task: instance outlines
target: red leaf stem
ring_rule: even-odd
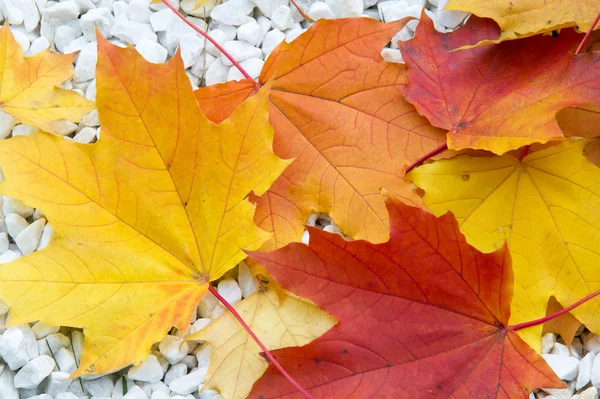
[[[209,290],[232,314],[247,332],[252,337],[272,363],[294,387],[308,399],[314,399],[312,395],[311,395],[294,380],[277,361],[273,355],[269,351],[254,333],[237,312],[218,292],[213,286],[209,284]]]
[[[187,20],[185,16],[179,12],[177,8],[172,5],[166,0],[161,0],[161,2],[174,12],[177,16],[189,26],[213,44],[224,56],[228,58],[231,63],[243,74],[245,78],[250,80],[254,80],[232,56],[217,42],[209,35]]]
[[[587,40],[593,31],[596,25],[600,19],[600,12],[599,12],[594,20],[591,25],[589,29],[579,45],[576,51],[575,50],[575,54],[579,54],[579,53],[585,44]]]
[[[542,318],[518,324],[506,327],[510,329],[514,331],[533,326],[539,325],[556,318],[576,308],[582,304],[599,295],[600,295],[600,289],[588,295],[582,299],[567,307],[553,314],[546,316]]]
[[[448,148],[446,142],[438,147],[426,154],[421,157],[407,168],[405,173],[408,173],[413,169],[421,164],[428,159],[444,151]]]
[[[290,1],[300,14],[303,18],[304,18],[309,22],[314,22],[301,8],[296,2],[295,0],[290,0]]]
[[[530,147],[529,145],[526,145],[523,149],[519,159],[521,161],[528,155]]]

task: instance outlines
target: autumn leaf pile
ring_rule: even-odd
[[[501,8],[456,0],[449,7],[475,13],[464,27],[451,34],[439,34],[424,14],[412,40],[398,43],[406,64],[386,63],[379,53],[408,20],[384,24],[367,18],[319,21],[291,43],[283,43],[268,57],[258,82],[245,80],[192,90],[178,53],[165,64],[149,64],[132,48],[119,48],[98,37],[97,104],[102,130],[98,143],[85,146],[52,134],[60,119],[78,120],[94,106],[54,87],[69,76],[72,58],[47,52],[25,59],[6,26],[0,31],[1,65],[0,107],[21,121],[37,126],[45,132],[0,141],[0,163],[4,177],[0,192],[42,210],[56,232],[49,247],[0,266],[0,296],[10,307],[10,325],[37,321],[85,329],[85,346],[76,375],[107,373],[140,362],[174,326],[183,334],[198,303],[210,286],[246,258],[265,283],[257,292],[235,306],[240,315],[291,376],[315,398],[525,398],[538,387],[564,387],[539,354],[542,325],[515,331],[513,325],[544,317],[550,299],[553,310],[567,306],[600,289],[600,181],[599,156],[600,54],[593,50],[594,34],[584,52],[574,54],[585,31],[600,8],[600,4],[590,3],[567,11],[541,14],[539,0],[519,3],[520,18]],[[218,389],[225,398],[303,397],[266,358],[230,312],[186,339],[208,342],[213,352],[204,388]],[[574,334],[580,323],[600,334],[599,301],[592,300],[574,310],[564,335]],[[309,227],[309,245],[300,243],[307,219],[315,212],[327,212],[344,233],[340,236]],[[423,163],[406,175],[408,165]]]

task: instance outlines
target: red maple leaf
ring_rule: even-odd
[[[309,299],[339,319],[339,323],[322,337],[303,347],[286,349],[275,352],[277,359],[301,385],[318,398],[525,398],[535,387],[560,387],[564,386],[539,355],[506,326],[510,315],[513,281],[510,257],[506,247],[486,255],[467,244],[453,215],[447,214],[439,218],[390,198],[387,203],[391,224],[391,239],[381,245],[362,241],[347,241],[342,237],[310,227],[310,245],[293,243],[271,253],[251,253],[251,257],[262,265],[284,288]],[[268,398],[299,397],[294,388],[274,369],[270,369],[254,387],[253,397]]]

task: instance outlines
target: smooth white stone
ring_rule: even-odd
[[[305,29],[293,28],[286,31],[286,42],[290,43],[291,42],[293,41],[303,33],[306,31]]]
[[[43,12],[44,17],[48,18],[52,20],[56,20],[63,21],[76,19],[79,15],[81,10],[79,6],[76,2],[71,0],[62,1],[44,9]]]
[[[234,306],[241,301],[242,295],[241,290],[237,282],[232,278],[228,278],[220,281],[218,285],[218,292],[230,305]]]
[[[237,30],[237,36],[239,40],[242,40],[254,46],[258,46],[261,42],[264,36],[261,32],[261,28],[255,20],[250,21],[240,26]]]
[[[85,389],[93,396],[113,396],[114,392],[112,390],[117,389],[122,392],[121,389],[121,381],[119,380],[116,385],[109,376],[104,376],[98,379],[90,380],[85,380],[84,385]]]
[[[94,78],[95,74],[95,70],[96,64],[98,58],[97,51],[97,45],[94,41],[85,45],[82,49],[78,56],[73,77],[74,82],[85,82],[90,80]]]
[[[61,348],[54,354],[55,356],[56,362],[59,367],[61,371],[66,372],[70,374],[74,372],[77,368],[75,358],[73,354],[70,349],[65,348]]]
[[[42,394],[40,395],[31,396],[27,399],[53,399],[53,397],[51,395],[47,394]]]
[[[55,133],[64,136],[68,135],[76,131],[78,127],[78,125],[70,121],[63,119],[59,120],[57,120],[52,122],[52,127],[55,131]]]
[[[115,23],[115,19],[109,8],[97,8],[90,10],[80,18],[80,25],[84,36],[90,41],[95,41],[95,29],[97,28],[104,37],[108,39],[112,36],[110,32]]]
[[[250,0],[261,12],[265,17],[271,19],[274,11],[281,5],[287,5],[289,0]]]
[[[599,397],[598,389],[597,388],[593,386],[578,394],[579,398],[580,399],[598,399]],[[575,398],[575,396],[572,397]]]
[[[216,391],[211,389],[204,389],[199,395],[199,399],[226,399]]]
[[[39,356],[39,351],[37,346],[37,342],[34,334],[29,324],[21,324],[13,326],[19,329],[23,333],[26,351],[29,360],[33,359]]]
[[[596,355],[593,362],[590,379],[593,386],[598,387],[596,388],[600,387],[600,356]]]
[[[39,340],[44,338],[50,334],[56,333],[59,331],[60,327],[56,326],[52,326],[47,324],[42,321],[38,321],[32,328],[32,332],[34,333],[35,338]],[[37,347],[37,342],[36,344],[36,349]]]
[[[583,345],[584,343],[584,349],[589,352],[592,352],[596,354],[600,353],[600,336],[596,335],[592,333],[588,333],[588,334],[584,336]],[[5,214],[6,216],[6,211]]]
[[[555,342],[556,344],[556,335],[552,333],[547,333],[542,336],[541,349],[541,353],[544,354],[551,353],[549,352],[553,349]]]
[[[46,224],[43,231],[37,249],[36,247],[36,251],[38,251],[48,246],[52,239],[54,230],[53,229],[50,224]]]
[[[96,80],[94,79],[91,84],[90,84],[86,90],[85,94],[85,98],[91,101],[95,101],[96,95]]]
[[[229,41],[224,43],[223,48],[238,62],[240,62],[254,58],[262,59],[262,53],[261,49],[253,46],[248,43],[241,41]],[[230,60],[224,56],[221,56],[223,63],[228,66],[231,66],[232,64]]]
[[[66,392],[62,393],[58,393],[55,397],[55,399],[79,399],[79,397],[74,394],[70,392]]]
[[[170,383],[169,387],[171,391],[180,395],[187,395],[192,393],[198,390],[199,386],[204,382],[208,369],[204,367],[191,372],[190,373],[175,380]]]
[[[450,29],[454,29],[461,25],[466,18],[470,15],[470,13],[461,11],[451,10],[438,10],[436,17],[436,22]]]
[[[129,20],[136,22],[147,23],[152,13],[149,7],[150,0],[131,0],[127,8],[127,16]]]
[[[15,327],[8,327],[0,337],[0,355],[12,371],[18,369],[24,366],[29,360],[26,350],[26,344],[24,335],[21,330]]]
[[[166,384],[162,381],[157,381],[159,382],[152,383],[149,385],[152,392],[165,392],[170,394],[170,389],[167,384]]]
[[[55,362],[50,356],[42,355],[30,361],[18,371],[14,378],[15,387],[20,388],[31,389],[35,388],[51,373],[55,366]]]
[[[1,255],[0,256],[0,264],[3,264],[8,263],[12,261],[21,257],[22,255],[19,251],[11,250],[10,249]]]
[[[96,135],[96,128],[89,127],[85,127],[79,131],[72,139],[74,141],[83,144],[88,144],[90,143],[95,139]]]
[[[65,48],[78,37],[76,31],[72,27],[65,25],[61,25],[56,29],[54,37],[54,42],[57,49],[60,53],[65,53]]]
[[[198,367],[201,368],[208,367],[210,363],[211,352],[211,348],[210,345],[206,344],[205,345],[199,346],[194,352],[198,363]]]
[[[15,213],[25,218],[32,216],[35,210],[33,207],[26,205],[21,201],[12,197],[4,196],[2,203],[2,212],[5,216],[11,213]]]
[[[78,5],[80,9],[82,14],[87,12],[92,9],[94,9],[97,7],[96,6],[93,1],[89,0],[75,0],[75,1]]]
[[[404,63],[404,61],[402,55],[400,51],[396,49],[386,48],[384,48],[381,53],[382,58],[387,62],[398,63]]]
[[[28,226],[19,233],[15,239],[15,243],[16,243],[19,249],[24,256],[29,254],[33,252],[37,247],[43,231],[46,222],[45,219],[39,219],[34,222]]]
[[[99,117],[97,109],[94,109],[94,110],[82,117],[82,122],[85,126],[96,127],[100,125]]]
[[[262,51],[265,57],[273,51],[285,38],[285,34],[278,29],[274,29],[268,32],[267,32],[263,40],[262,45]]]
[[[22,33],[17,31],[13,31],[13,34],[14,38],[21,48],[24,53],[28,50],[30,46],[30,42],[26,35]]]
[[[197,309],[199,317],[206,318],[210,318],[212,319],[211,315],[214,310],[219,303],[218,299],[208,290],[205,295],[200,300]]]
[[[70,377],[70,373],[62,371],[60,372],[52,372],[48,378],[44,381],[43,391],[53,396],[58,395],[56,394],[66,392],[72,381],[68,378]]]
[[[2,254],[7,251],[8,251],[9,247],[9,241],[7,232],[0,232],[0,254]],[[0,314],[1,314],[6,312],[0,312]]]
[[[16,123],[16,120],[10,115],[1,111],[0,112],[0,139],[5,139],[11,132]]]
[[[225,44],[227,35],[223,32],[217,29],[209,32],[208,33],[213,39],[217,43],[222,46]],[[220,58],[222,54],[212,43],[208,42],[206,45],[206,51],[210,54],[218,58]]]
[[[174,381],[177,379],[186,375],[188,370],[187,365],[180,363],[176,363],[178,364],[173,365],[165,375],[164,380],[165,385],[169,385]]]
[[[221,31],[225,33],[226,37],[226,41],[230,41],[235,39],[237,34],[237,28],[231,25],[230,25],[223,23],[218,23],[218,27],[217,28]]]
[[[172,335],[168,335],[160,342],[159,347],[160,353],[173,365],[177,364],[188,352],[189,348],[188,344],[186,343],[181,344],[182,340],[179,338]]]
[[[72,330],[70,336],[74,353],[77,359],[80,359],[83,350],[84,340],[84,336],[82,332],[78,330]]]
[[[207,326],[209,323],[210,325],[211,319],[209,318],[200,318],[195,321],[190,327],[189,331],[189,335],[193,334],[201,330]]]
[[[19,124],[21,125],[17,125],[13,128],[12,133],[13,137],[20,136],[29,136],[34,134],[37,133],[38,129],[37,127],[23,124]]]
[[[326,3],[318,1],[311,5],[308,14],[310,18],[316,21],[320,19],[334,19],[335,17],[330,7]]]
[[[579,390],[589,383],[591,380],[591,374],[595,356],[597,356],[594,353],[590,352],[583,357],[579,364],[579,370],[576,382],[576,389]]]
[[[164,9],[150,15],[149,21],[152,27],[155,32],[166,31],[168,27],[172,21],[173,12],[169,9]]]
[[[281,30],[285,30],[290,28],[293,26],[294,22],[291,15],[291,9],[286,5],[281,5],[275,9],[271,17],[271,23],[274,28]]]
[[[112,8],[115,20],[117,21],[121,20],[124,21],[128,21],[127,8],[128,10],[128,0],[126,1],[115,1],[113,4]]]
[[[9,213],[5,218],[5,223],[8,230],[9,235],[14,239],[24,230],[30,225],[22,216],[15,213]]]
[[[50,334],[44,339],[37,341],[38,349],[40,355],[51,355],[48,345],[54,354],[61,348],[68,348],[71,342],[69,338],[64,335],[60,333]]]
[[[191,68],[191,73],[200,78],[204,77],[205,72],[216,59],[217,58],[212,55],[205,52],[200,55],[199,59]]]
[[[340,8],[341,16],[345,18],[350,17],[356,17],[361,16],[363,12],[364,6],[363,0],[339,0],[338,3]]]
[[[112,28],[111,27],[110,33],[114,36],[130,44],[136,45],[140,42],[142,38],[146,38],[155,41],[159,40],[149,24],[136,22],[125,20],[118,20]]]
[[[218,5],[211,11],[210,15],[213,20],[226,24],[236,26],[242,25],[250,20],[249,14],[251,13],[254,8],[254,4],[247,0],[231,0]]]
[[[168,392],[160,391],[156,391],[152,393],[151,399],[169,399],[170,397],[170,393]]]
[[[181,0],[181,8],[188,14],[197,17],[206,18],[210,16],[210,14],[214,8],[220,1],[218,0],[210,0],[201,6],[197,8],[196,7],[197,0]]]
[[[569,350],[569,349],[566,345],[559,343],[555,343],[555,344],[551,352],[551,354],[563,356],[569,356],[577,358],[579,360],[581,360],[581,355],[580,357],[576,350]]]
[[[164,33],[160,35],[160,43],[168,50],[170,55],[173,55],[181,41],[186,37],[193,37],[204,42],[192,28],[178,18],[171,18],[166,30]],[[198,18],[188,17],[188,21],[194,25],[199,29],[203,31],[207,30],[206,22]]]
[[[228,74],[230,67],[224,64],[221,58],[217,58],[207,69],[205,75],[205,82],[207,86],[226,82]]]
[[[254,79],[257,79],[260,75],[264,62],[262,59],[256,58],[251,59],[240,62],[240,66]],[[241,73],[236,67],[231,67],[228,74],[227,80],[229,81],[234,80],[239,81],[245,78]]]
[[[5,368],[3,372],[0,373],[0,391],[2,394],[2,399],[19,399],[19,393],[14,384],[14,371]]]
[[[2,4],[2,12],[6,17],[11,25],[21,25],[24,21],[25,17],[24,12],[20,7],[16,7],[14,3],[10,1],[5,0]]]
[[[161,63],[165,62],[168,55],[168,51],[164,47],[157,43],[151,40],[146,38],[142,38],[135,47],[138,52],[149,62],[154,63]]]
[[[151,382],[155,382],[160,381],[163,376],[162,368],[158,360],[155,356],[151,354],[142,362],[138,365],[130,368],[127,375],[129,379],[141,381]]]
[[[575,358],[568,356],[564,356],[548,354],[541,355],[557,375],[560,379],[570,381],[577,377],[578,370],[578,365],[579,361]]]
[[[205,46],[205,40],[200,38],[196,36],[189,36],[189,35],[182,38],[179,43],[181,54],[184,64],[184,68],[188,68],[195,64],[199,59]]]
[[[128,391],[126,395],[123,396],[123,399],[148,399],[147,395],[144,392],[140,387],[136,386],[135,386],[130,390]]]
[[[88,43],[91,43],[83,36],[81,36],[71,42],[67,45],[65,46],[64,50],[64,54],[69,54],[74,52],[79,51],[85,47]]]
[[[49,48],[50,44],[47,38],[42,36],[32,42],[28,50],[25,55],[26,56],[28,57],[33,56]]]

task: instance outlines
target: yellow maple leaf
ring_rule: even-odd
[[[35,126],[47,132],[55,132],[55,124],[61,120],[66,120],[77,122],[86,114],[94,109],[94,103],[81,96],[77,92],[56,88],[71,76],[73,71],[73,62],[77,53],[64,55],[55,53],[48,49],[30,57],[25,58],[21,48],[12,35],[8,24],[4,24],[0,31],[0,98],[0,109],[16,118],[19,122]]]
[[[600,232],[595,226],[600,225],[600,170],[583,156],[584,140],[565,143],[530,154],[521,161],[510,155],[487,157],[460,156],[419,167],[409,174],[409,178],[425,191],[424,202],[436,216],[449,211],[454,213],[469,243],[484,252],[490,252],[500,247],[507,239],[513,261],[515,284],[511,315],[511,325],[544,317],[549,297],[554,296],[562,304],[569,305],[600,288],[600,251],[598,247]],[[596,315],[600,306],[599,301],[590,301],[571,312],[593,332],[600,333],[600,320]],[[534,348],[540,349],[541,326],[519,330],[519,334]]]
[[[281,299],[274,288],[266,290],[259,290],[235,306],[236,310],[269,351],[292,346],[302,346],[320,336],[336,324],[337,320],[316,306],[285,292]],[[227,313],[203,329],[187,337],[187,340],[207,341],[211,348],[211,360],[203,388],[217,388],[226,399],[244,399],[250,392],[253,385],[267,369],[268,363],[261,355],[262,351],[231,313]]]
[[[542,0],[496,0],[490,1],[468,0],[450,0],[445,9],[450,10],[457,10],[469,12],[483,18],[493,18],[502,30],[497,40],[483,40],[477,45],[502,42],[500,41],[517,39],[567,27],[578,27],[579,31],[587,31],[600,9],[600,2],[593,0],[576,1],[568,0],[556,0],[552,1]]]
[[[267,86],[245,102],[223,123],[217,126],[201,115],[179,53],[166,64],[149,64],[131,47],[120,49],[98,36],[99,58],[97,70],[99,116],[102,124],[102,136],[95,145],[82,145],[45,133],[0,141],[0,163],[6,180],[0,184],[0,193],[17,198],[42,210],[56,231],[56,239],[45,249],[0,266],[0,295],[11,307],[10,324],[42,320],[50,324],[85,328],[86,338],[80,368],[75,374],[108,372],[142,360],[148,353],[152,344],[160,340],[173,325],[184,332],[199,300],[206,290],[208,281],[218,278],[246,256],[243,250],[257,249],[271,236],[252,223],[254,207],[246,198],[250,191],[264,192],[289,162],[280,160],[272,152],[273,129],[268,123]]]

